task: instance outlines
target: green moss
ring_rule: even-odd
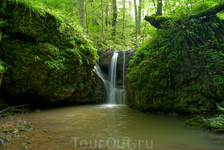
[[[186,123],[187,126],[198,127],[202,127],[200,128],[204,127],[205,122],[204,121],[203,117],[199,116],[196,117],[188,120],[187,119]]]

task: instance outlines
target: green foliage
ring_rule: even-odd
[[[7,64],[3,61],[0,59],[0,72],[1,74],[8,69]]]
[[[5,117],[9,117],[11,115],[10,112],[8,112],[4,113],[4,115]]]
[[[192,84],[192,88],[195,92],[195,90],[199,90],[199,85],[197,84],[193,85]]]
[[[210,126],[214,128],[223,128],[224,130],[224,116],[222,115],[217,116],[219,117],[213,117],[208,119],[204,119],[205,122],[209,122]]]

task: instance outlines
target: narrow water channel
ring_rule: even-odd
[[[45,110],[38,113],[32,113],[16,116],[13,118],[20,118],[29,119],[34,122],[36,129],[30,132],[28,136],[32,144],[29,144],[29,149],[40,150],[40,149],[59,150],[68,150],[81,149],[80,145],[85,149],[85,145],[100,146],[100,149],[104,149],[107,145],[113,149],[136,149],[145,150],[149,149],[156,150],[223,150],[224,146],[224,135],[220,134],[214,134],[208,131],[196,130],[187,128],[183,125],[190,116],[172,116],[157,114],[142,113],[125,105],[108,104],[106,105],[86,105],[74,106]],[[13,147],[9,147],[5,150],[16,149]]]

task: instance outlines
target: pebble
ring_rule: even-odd
[[[27,144],[31,144],[33,142],[29,141],[28,140]]]
[[[26,146],[26,143],[23,143],[19,146],[24,147]]]

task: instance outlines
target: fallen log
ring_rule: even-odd
[[[155,14],[154,14],[150,16],[145,16],[144,20],[148,21],[151,25],[158,29],[164,29],[169,28],[174,26],[174,23],[177,23],[182,21],[178,20],[174,22],[172,20],[176,18],[162,17],[164,16],[158,16]],[[207,21],[214,17],[216,17],[216,14],[224,10],[224,2],[221,3],[213,7],[207,9],[197,14],[189,16],[189,20],[194,19],[200,20]]]

